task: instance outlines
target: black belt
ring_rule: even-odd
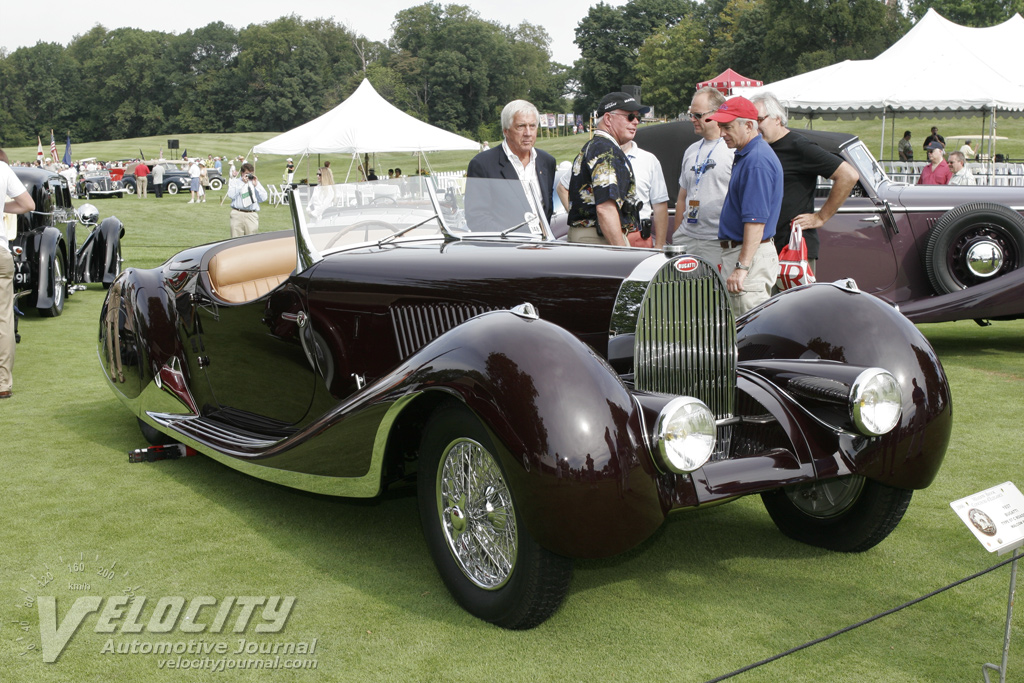
[[[727,240],[721,240],[720,242],[721,248],[726,249],[740,247],[743,245],[743,241]],[[772,238],[765,238],[759,243],[763,244],[772,240]]]
[[[240,212],[257,212],[257,210],[253,209],[245,210],[247,209],[238,209],[232,206],[232,210]]]

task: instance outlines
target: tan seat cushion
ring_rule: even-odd
[[[296,250],[294,237],[287,238],[264,240],[256,242],[249,242],[230,247],[219,252],[210,260],[208,270],[213,293],[228,303],[242,303],[264,296],[282,283],[296,268]]]

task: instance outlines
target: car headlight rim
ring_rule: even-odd
[[[902,388],[896,377],[882,368],[868,368],[858,375],[850,390],[850,416],[857,429],[869,436],[880,436],[888,433],[898,425],[902,411]]]
[[[697,398],[686,396],[672,398],[661,411],[656,422],[654,435],[655,451],[663,468],[669,471],[681,474],[687,474],[696,470],[705,464],[714,451],[717,435],[717,428],[714,415],[708,406]]]

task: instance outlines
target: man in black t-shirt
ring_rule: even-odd
[[[758,112],[759,131],[775,152],[783,168],[783,201],[774,241],[778,252],[788,244],[791,231],[791,222],[795,220],[800,224],[806,241],[811,269],[815,270],[820,244],[817,229],[830,219],[846,200],[860,176],[853,166],[839,157],[824,150],[806,138],[786,128],[788,120],[785,110],[771,93],[762,93],[751,98]],[[818,176],[831,179],[833,184],[827,200],[818,212],[814,212],[814,199]]]
[[[924,139],[923,148],[927,153],[929,144],[936,141],[942,143],[943,147],[945,147],[945,141],[944,137],[939,134],[936,125],[931,128],[931,134]]]

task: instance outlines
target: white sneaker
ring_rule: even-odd
[[[186,203],[191,204],[196,203],[192,200]]]

